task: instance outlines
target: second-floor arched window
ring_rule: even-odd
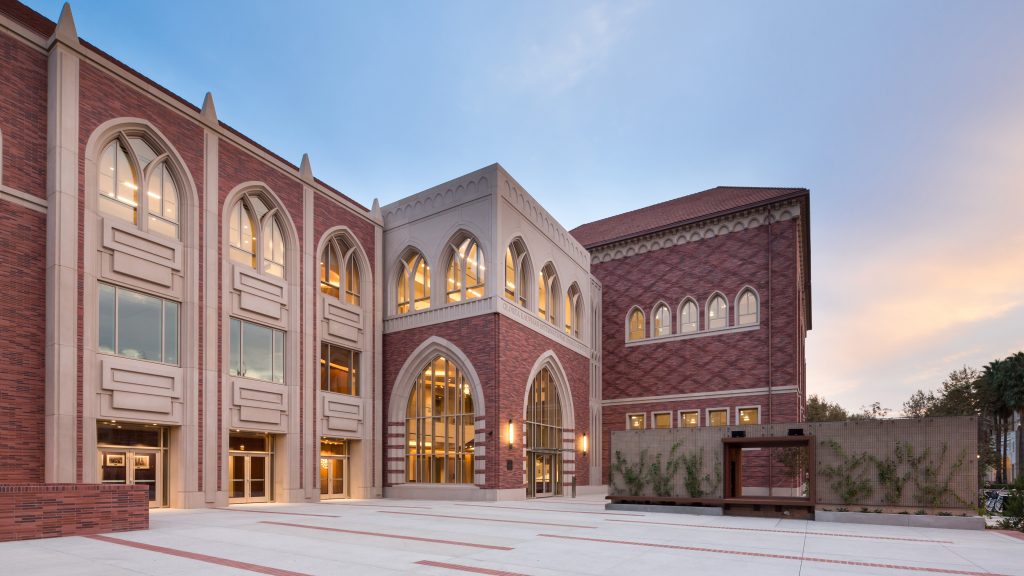
[[[686,298],[680,307],[678,326],[679,333],[684,334],[697,332],[699,328],[698,317],[698,309],[696,304],[692,299]]]
[[[343,300],[349,304],[356,306],[360,306],[360,271],[354,242],[345,234],[339,234],[328,241],[321,256],[320,267],[320,286],[323,293]]]
[[[664,304],[660,304],[654,309],[653,316],[652,337],[666,336],[671,334],[671,314],[668,307]]]
[[[452,253],[447,267],[446,284],[447,302],[451,303],[484,297],[484,278],[485,268],[484,257],[476,240],[471,237],[467,237],[457,245],[450,245]]]
[[[557,324],[557,313],[560,296],[558,286],[557,274],[552,263],[548,262],[542,269],[538,279],[538,316],[552,324]]]
[[[286,267],[286,250],[284,236],[277,209],[270,207],[270,203],[258,193],[250,193],[241,197],[235,204],[230,215],[229,230],[230,260],[237,263],[279,278],[284,278]]]
[[[175,176],[168,160],[168,154],[156,151],[144,138],[120,133],[102,151],[98,171],[99,212],[130,222],[148,231],[174,238],[179,238],[179,212],[180,200]],[[145,195],[140,201],[140,191],[144,191]]]
[[[529,257],[525,246],[521,240],[516,239],[507,247],[505,258],[505,285],[504,294],[506,299],[517,303],[523,307],[527,307],[530,274]]]
[[[737,301],[736,324],[740,326],[754,325],[758,323],[759,309],[758,299],[756,294],[752,289],[748,288],[742,291]]]
[[[396,293],[396,314],[404,314],[414,311],[430,308],[430,270],[422,254],[411,248],[402,259],[398,273]]]
[[[645,320],[643,312],[639,308],[635,308],[629,313],[628,320],[628,341],[635,341],[645,339]]]
[[[711,330],[724,328],[728,327],[728,305],[724,296],[716,292],[710,299],[708,303],[707,320],[707,329]]]
[[[580,338],[582,333],[581,328],[583,313],[583,299],[579,288],[577,284],[573,282],[566,294],[565,305],[565,329],[566,333],[576,338]]]

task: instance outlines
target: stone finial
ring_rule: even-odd
[[[314,183],[314,179],[308,154],[303,154],[299,169],[300,177],[304,180],[310,183]]]
[[[201,114],[202,119],[208,123],[214,126],[218,125],[218,121],[214,103],[214,100],[211,92],[207,92],[204,98]]]
[[[370,212],[373,219],[379,222],[383,222],[381,209],[379,201],[377,198],[374,198]]]
[[[70,5],[66,1],[63,6],[57,23],[53,35],[50,39],[50,45],[52,46],[54,42],[58,41],[71,46],[79,46],[78,35]]]

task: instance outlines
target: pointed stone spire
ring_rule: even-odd
[[[51,47],[54,42],[58,41],[71,46],[79,46],[78,35],[70,5],[66,1],[62,8],[62,10],[54,31],[49,43]]]
[[[374,198],[371,209],[371,217],[378,222],[383,223],[382,213],[379,201],[377,198]]]
[[[299,172],[302,179],[310,183],[314,183],[314,179],[308,154],[303,154],[302,160],[301,160]]]
[[[214,103],[213,97],[211,92],[207,92],[205,96],[201,112],[201,116],[204,121],[213,126],[218,126],[218,121]]]

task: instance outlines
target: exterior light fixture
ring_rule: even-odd
[[[587,435],[585,432],[582,436],[582,451],[585,456],[588,452],[588,442]]]
[[[511,449],[513,448],[514,430],[514,424],[512,419],[508,419],[508,426],[507,430],[508,436],[508,448]]]

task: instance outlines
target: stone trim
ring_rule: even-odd
[[[693,400],[717,398],[755,396],[767,394],[778,394],[799,393],[799,388],[793,384],[787,386],[775,386],[770,389],[766,387],[691,393],[654,396],[608,399],[601,402],[602,407],[640,404]]]
[[[760,325],[750,325],[748,326],[732,326],[727,328],[715,329],[683,334],[672,334],[667,336],[655,337],[650,337],[640,340],[631,341],[627,340],[625,344],[626,348],[648,344],[655,344],[667,342],[693,339],[726,334],[732,334],[760,330]]]
[[[521,186],[499,165],[499,177],[503,182],[503,186],[499,185],[501,198],[507,201],[510,206],[521,214],[526,221],[530,223],[549,239],[584,270],[589,272],[588,253],[586,249]]]
[[[0,185],[0,199],[4,200],[41,213],[46,214],[48,210],[48,203],[46,199],[42,199],[27,193],[6,186]]]
[[[762,207],[743,211],[713,219],[685,225],[596,247],[591,252],[591,264],[603,263],[678,245],[710,238],[744,230],[773,222],[789,220],[800,216],[800,199],[791,199],[766,207]]]

